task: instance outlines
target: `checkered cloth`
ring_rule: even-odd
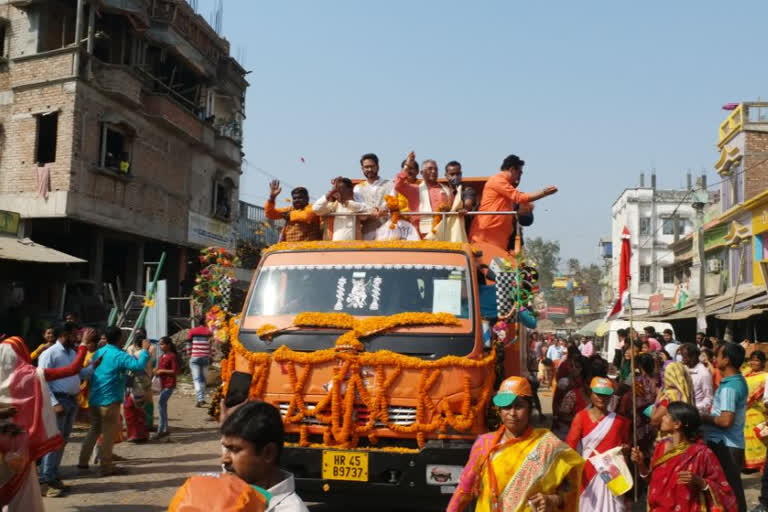
[[[514,305],[514,301],[511,297],[511,295],[515,289],[515,272],[501,272],[496,274],[496,288],[497,308],[499,317],[507,316],[511,312]]]

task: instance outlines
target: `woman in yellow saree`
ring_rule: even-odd
[[[750,369],[745,376],[748,387],[748,397],[744,431],[745,435],[745,459],[744,468],[750,470],[759,470],[764,467],[766,456],[766,445],[756,436],[755,427],[766,420],[766,410],[763,402],[766,378],[768,374],[765,370],[766,364],[766,355],[759,350],[755,350],[750,357],[749,362]]]
[[[577,453],[546,429],[533,429],[529,423],[533,395],[527,379],[520,377],[509,377],[501,385],[492,402],[500,409],[502,425],[498,431],[481,435],[473,445],[468,462],[462,473],[456,490],[448,506],[447,512],[463,512],[472,501],[476,500],[475,512],[577,512],[579,508],[580,481],[584,461]]]

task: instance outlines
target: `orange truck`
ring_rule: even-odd
[[[281,462],[296,478],[297,490],[304,500],[339,504],[384,499],[393,504],[443,509],[456,485],[474,438],[489,430],[486,422],[489,400],[497,380],[497,354],[485,346],[480,309],[481,253],[470,245],[444,242],[354,242],[283,242],[266,250],[254,275],[242,314],[232,322],[230,355],[221,366],[226,404],[235,404],[247,398],[267,401],[277,407],[283,416],[287,439]],[[519,342],[505,348],[504,374],[521,372]]]

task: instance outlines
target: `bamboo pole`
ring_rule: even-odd
[[[157,266],[154,277],[147,291],[145,301],[150,301],[154,299],[156,285],[166,259],[166,253],[163,252]],[[149,307],[146,302],[136,322],[133,327],[126,343],[126,346],[130,346],[133,341],[136,331],[143,326]]]
[[[633,430],[633,446],[638,447],[637,430],[637,399],[635,385],[635,343],[633,337],[634,328],[633,327],[633,315],[631,291],[628,292],[629,312],[629,333],[628,337],[630,344],[630,358],[631,378],[632,408]],[[634,501],[638,502],[638,469],[636,464],[634,464]]]

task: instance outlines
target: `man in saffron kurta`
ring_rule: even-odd
[[[300,241],[312,241],[321,239],[320,221],[309,203],[308,191],[303,187],[296,188],[291,191],[292,201],[292,207],[282,208],[276,208],[275,201],[281,190],[279,180],[273,180],[270,184],[270,197],[265,204],[265,216],[271,220],[285,220],[286,224],[281,235],[281,241],[295,242]]]
[[[517,189],[522,175],[522,169],[525,162],[515,155],[509,155],[502,163],[500,172],[490,177],[484,187],[480,204],[478,211],[497,211],[502,212],[515,211],[519,205],[530,203],[557,192],[557,187],[551,186],[534,193],[522,193]],[[509,245],[509,240],[513,230],[514,219],[512,215],[479,215],[473,223],[470,235],[471,243],[486,243],[506,251]]]
[[[447,512],[462,512],[476,498],[476,512],[518,512],[533,510],[574,512],[579,510],[579,486],[583,461],[580,456],[546,429],[532,428],[529,424],[532,393],[530,384],[526,378],[513,376],[505,379],[493,400],[494,404],[501,409],[502,426],[498,431],[481,435],[473,445],[469,459],[462,473],[457,487],[447,508]]]

